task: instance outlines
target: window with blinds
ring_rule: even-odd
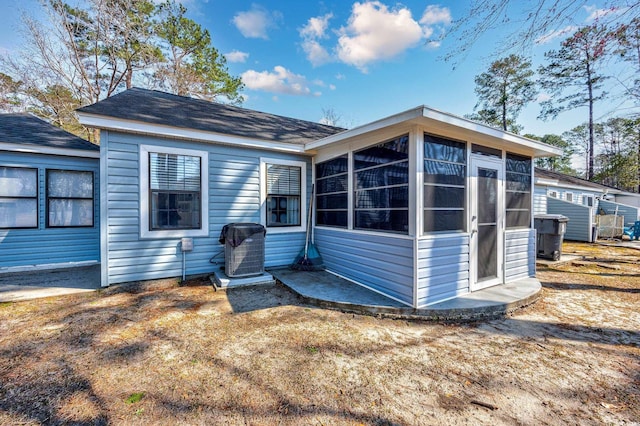
[[[202,221],[201,214],[201,158],[196,156],[149,152],[150,219],[149,224],[150,230],[175,229],[200,229]]]
[[[94,176],[92,171],[46,170],[47,204],[47,227],[94,227]]]
[[[15,228],[38,228],[38,170],[31,168],[0,167],[0,229]]]
[[[301,191],[301,167],[275,164],[267,164],[267,177],[266,220],[267,226],[275,227],[296,226],[301,226],[301,221],[300,197]]]

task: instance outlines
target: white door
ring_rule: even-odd
[[[480,289],[503,283],[503,262],[504,218],[503,197],[504,167],[503,162],[499,159],[472,156],[471,161],[471,242],[471,291],[475,291]]]

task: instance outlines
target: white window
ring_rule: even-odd
[[[557,191],[548,191],[547,196],[550,197],[554,198],[558,198],[558,194]]]
[[[594,205],[594,197],[590,195],[583,195],[583,205],[590,207],[593,207]]]
[[[51,170],[47,169],[46,174],[47,212],[47,227],[94,227],[94,176],[92,171]]]
[[[0,228],[38,228],[38,170],[31,168],[0,167]]]
[[[141,225],[140,234],[142,238],[172,238],[190,236],[209,236],[208,205],[208,152],[155,146],[141,145],[140,150],[140,165],[141,169],[140,202]]]
[[[306,177],[306,163],[297,161],[289,161],[264,158],[261,159],[262,191],[262,203],[261,220],[262,224],[269,228],[270,233],[303,231],[306,227],[306,193],[305,189]]]
[[[566,201],[571,202],[573,202],[573,193],[567,192],[565,194]]]

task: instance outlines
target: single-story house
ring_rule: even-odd
[[[289,265],[304,245],[308,203],[313,183],[316,195],[312,219],[314,238],[328,271],[416,308],[494,285],[515,281],[535,275],[535,231],[533,227],[533,157],[561,154],[558,148],[422,106],[349,130],[144,89],[131,89],[77,111],[83,125],[100,129],[101,195],[101,261],[103,286],[126,281],[179,276],[182,270],[180,239],[193,237],[193,250],[186,255],[187,274],[211,273],[215,267],[209,260],[222,251],[217,238],[224,224],[235,222],[257,222],[267,227],[265,263],[268,268]]]
[[[562,214],[569,218],[564,239],[568,240],[593,242],[597,235],[594,230],[596,226],[596,215],[601,214],[624,216],[624,222],[629,225],[640,219],[640,207],[625,204],[623,200],[633,200],[637,194],[631,194],[627,192],[576,177],[535,167],[534,214]]]
[[[85,265],[99,262],[100,236],[99,183],[99,147],[29,114],[0,114],[0,272],[6,272],[37,268],[46,269],[59,266]]]

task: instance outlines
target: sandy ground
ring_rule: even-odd
[[[582,261],[538,270],[543,285],[543,298],[532,306],[501,319],[467,324],[440,324],[394,320],[348,314],[302,305],[289,291],[281,287],[238,289],[215,293],[206,281],[192,281],[181,287],[173,280],[115,286],[95,294],[58,297],[34,301],[0,304],[0,424],[154,424],[309,425],[554,424],[640,424],[640,250],[569,244],[564,249],[582,256]]]

